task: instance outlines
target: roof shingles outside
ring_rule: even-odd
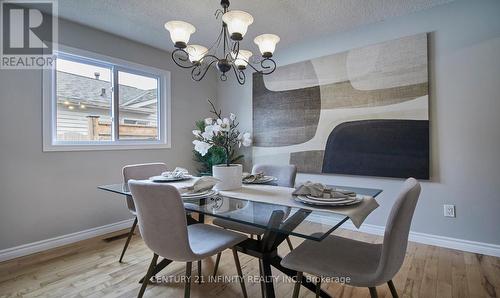
[[[111,83],[107,81],[87,77],[60,71],[57,71],[57,81],[56,85],[57,91],[58,101],[62,101],[67,100],[97,107],[109,108],[111,105]],[[119,85],[119,96],[120,108],[130,107],[130,105],[148,101],[157,98],[157,89],[144,90],[125,85]],[[146,111],[155,109],[151,107],[154,103],[142,105],[138,110]],[[136,110],[139,108],[133,108]]]

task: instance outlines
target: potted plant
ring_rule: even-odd
[[[193,142],[194,146],[194,150],[204,157],[211,148],[220,148],[224,153],[224,163],[213,165],[212,170],[213,176],[221,181],[214,187],[218,190],[227,190],[236,189],[241,187],[242,171],[242,165],[231,163],[231,157],[236,147],[246,146],[250,146],[252,141],[250,133],[240,133],[237,128],[240,123],[237,123],[235,114],[231,113],[229,118],[223,118],[221,110],[217,111],[213,103],[209,99],[208,101],[211,107],[211,112],[215,116],[212,118],[206,118],[204,121],[205,126],[203,131],[199,129],[192,131],[196,138]]]
[[[212,169],[213,165],[221,164],[225,163],[225,152],[223,148],[217,147],[211,147],[203,157],[199,152],[193,149],[193,159],[200,164],[197,170],[199,176],[212,176]],[[238,162],[245,156],[237,154],[234,148],[230,155],[230,163],[233,164]],[[205,131],[206,124],[204,120],[200,120],[195,122],[195,129],[199,131]]]

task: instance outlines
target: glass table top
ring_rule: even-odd
[[[328,211],[311,210],[304,208],[286,206],[282,205],[248,200],[216,194],[210,197],[198,198],[184,198],[185,208],[188,212],[193,212],[252,226],[258,228],[262,229],[313,240],[320,241],[326,237],[346,221],[350,219],[344,215]],[[100,189],[127,196],[131,195],[126,184],[112,184],[97,187]],[[375,197],[382,192],[381,190],[355,187],[335,186],[342,189],[354,191],[358,194]]]

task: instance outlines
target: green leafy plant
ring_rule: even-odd
[[[217,164],[225,164],[228,168],[234,161],[239,159],[234,152],[236,147],[248,147],[252,144],[251,134],[248,132],[241,133],[237,128],[239,124],[236,120],[236,115],[232,113],[227,117],[222,117],[222,110],[217,110],[212,101],[207,100],[211,107],[210,112],[216,117],[212,118],[207,118],[200,122],[196,123],[197,129],[192,131],[196,138],[193,142],[195,151],[201,155],[201,157],[205,157],[212,148],[213,153],[209,159],[212,165]],[[223,162],[217,163],[219,159],[221,150],[224,154]]]
[[[204,176],[208,175],[212,175],[212,165],[222,164],[226,162],[226,153],[224,148],[214,146],[209,148],[207,154],[203,155],[193,149],[194,159],[199,163],[198,174]],[[230,162],[235,163],[243,159],[244,155],[237,155],[233,149],[230,153]],[[197,130],[201,131],[205,131],[205,120],[199,120],[201,121],[196,121],[195,126]]]

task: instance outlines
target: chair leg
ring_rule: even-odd
[[[217,254],[216,261],[214,267],[213,276],[215,279],[215,277],[217,273],[220,260],[222,252],[220,252]]]
[[[297,272],[295,286],[294,284],[293,298],[298,298],[300,290],[300,288],[302,280],[303,273],[301,272]]]
[[[259,270],[260,278],[263,278],[264,276],[263,270],[262,263],[260,259],[256,260],[259,262]],[[265,298],[265,285],[261,280],[260,284],[261,288],[261,297],[264,298]],[[260,235],[256,235],[257,240],[260,241],[261,241],[261,237]]]
[[[258,259],[259,265],[259,270],[260,278],[263,278],[264,276],[263,270],[262,263],[260,259]],[[260,284],[261,288],[261,297],[264,298],[265,298],[265,286],[263,282],[261,280]]]
[[[133,224],[130,230],[126,241],[121,254],[119,261],[121,263],[128,246],[133,234],[138,221],[137,217],[135,217]]]
[[[286,240],[288,245],[291,252],[293,250],[293,246],[291,241],[288,235],[286,238]]]
[[[316,293],[316,298],[319,298],[320,297],[321,289],[321,277],[318,277],[318,279],[316,285],[316,290],[315,295]]]
[[[387,283],[388,285],[393,298],[398,298],[398,295],[395,287],[392,280],[389,280]]]
[[[236,248],[233,247],[232,250],[235,263],[237,271],[239,277],[240,285],[242,289],[243,295],[244,298],[248,298],[247,294],[243,276],[240,263],[239,261],[238,254]]]
[[[197,261],[198,277],[198,284],[201,284],[202,272],[202,261],[200,260],[198,261]]]
[[[157,254],[154,254],[147,272],[145,276],[144,275],[144,280],[141,287],[139,292],[138,297],[139,298],[143,297],[145,290],[150,279],[153,274],[154,270],[155,266],[156,267],[158,256]]]
[[[185,277],[186,275],[185,288],[184,298],[189,298],[190,296],[191,277],[192,266],[192,262],[187,262],[186,265],[186,272]]]
[[[376,287],[369,287],[370,294],[371,298],[378,298],[378,296],[377,292]]]

